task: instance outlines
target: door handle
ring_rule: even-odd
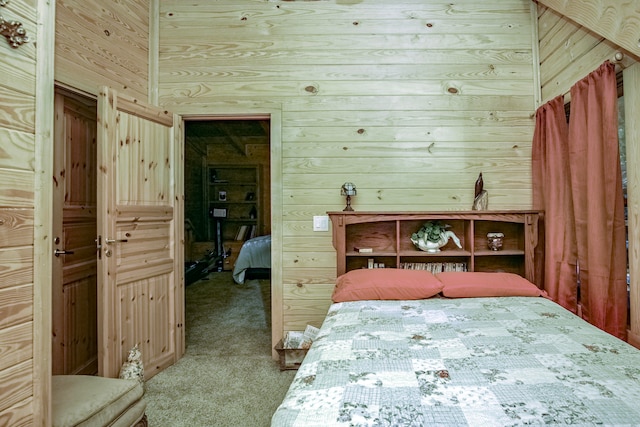
[[[106,238],[105,241],[105,243],[110,244],[118,242],[128,242],[128,239],[112,239]]]
[[[54,255],[57,257],[59,257],[61,255],[74,254],[74,251],[62,250],[56,248],[54,251]]]
[[[98,235],[96,239],[95,239],[97,255],[98,255],[98,259],[102,259],[101,258],[102,240],[101,235]]]

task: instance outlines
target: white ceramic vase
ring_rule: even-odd
[[[412,243],[419,249],[426,252],[434,253],[439,252],[441,247],[445,246],[448,242],[450,238],[454,240],[454,242],[458,248],[462,248],[459,238],[451,231],[445,231],[440,234],[440,238],[437,242],[429,241],[425,237],[421,238],[411,238]]]

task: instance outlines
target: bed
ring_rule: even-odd
[[[248,240],[243,244],[236,259],[232,273],[234,281],[238,284],[243,284],[246,279],[267,279],[270,277],[271,257],[271,235],[265,235],[256,237]]]
[[[363,269],[348,272],[337,279],[332,304],[317,336],[298,371],[283,401],[272,417],[272,426],[466,426],[573,425],[640,425],[640,350],[594,327],[550,300],[532,283],[513,273],[432,273],[390,269],[375,271]]]

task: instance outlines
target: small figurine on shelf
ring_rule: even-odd
[[[483,181],[482,172],[480,172],[475,184],[475,193],[473,205],[471,210],[486,210],[488,207],[488,192],[483,189]]]
[[[490,250],[497,251],[502,249],[503,245],[504,233],[500,232],[491,232],[487,234],[487,241],[488,247]]]

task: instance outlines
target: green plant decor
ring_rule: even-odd
[[[420,240],[424,238],[429,241],[433,242],[437,242],[441,239],[442,235],[450,225],[442,223],[441,221],[426,221],[420,229],[411,236],[412,240]]]

